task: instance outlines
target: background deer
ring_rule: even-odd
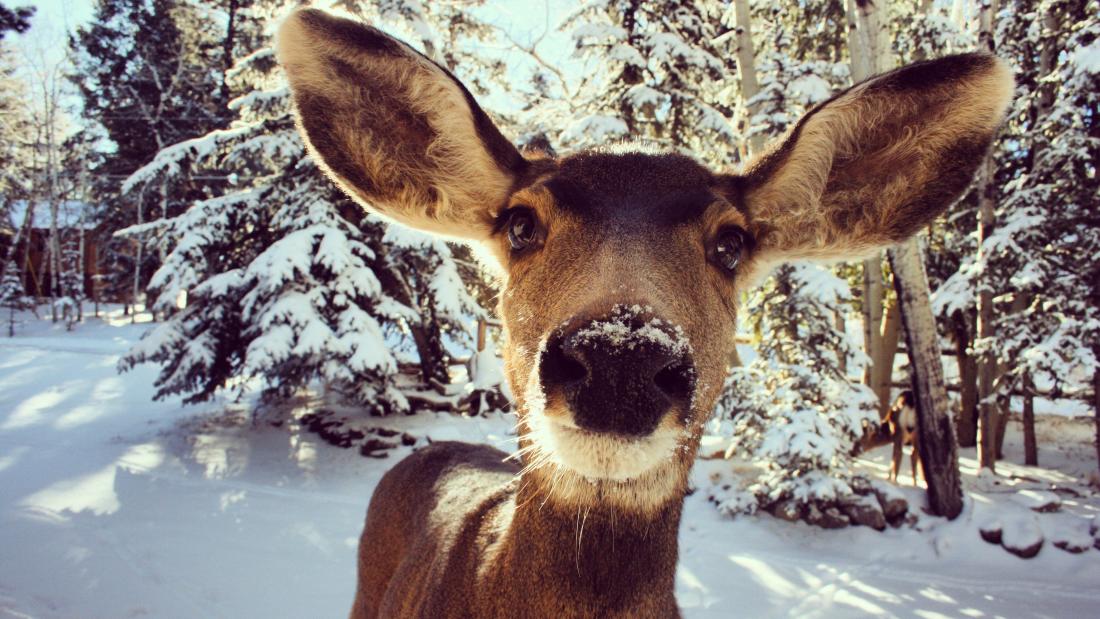
[[[678,527],[689,473],[704,425],[722,385],[734,339],[738,294],[779,261],[801,258],[849,259],[908,238],[950,204],[967,185],[1003,116],[1014,85],[1007,66],[987,55],[961,55],[911,66],[864,82],[809,111],[786,137],[738,173],[714,173],[687,156],[620,144],[556,159],[520,154],[451,74],[401,42],[367,26],[308,9],[293,13],[279,32],[278,55],[289,77],[302,132],[313,155],[334,181],[362,205],[404,225],[476,243],[501,273],[506,375],[516,396],[522,466],[506,462],[507,454],[486,446],[440,442],[405,459],[386,475],[373,493],[361,542],[353,617],[678,617],[674,591]]]
[[[917,486],[917,472],[920,461],[915,400],[913,393],[909,390],[905,390],[897,398],[892,405],[883,421],[888,426],[893,442],[893,448],[889,481],[896,483],[903,455],[903,445],[912,445],[911,461],[913,484]]]

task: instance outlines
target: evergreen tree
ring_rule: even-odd
[[[782,266],[749,300],[746,317],[756,336],[758,359],[743,368],[735,368],[718,405],[719,418],[732,421],[732,441],[728,454],[762,464],[762,474],[722,508],[730,511],[785,510],[802,516],[852,495],[850,455],[867,428],[877,421],[875,394],[863,385],[850,381],[843,368],[860,354],[847,335],[834,329],[834,313],[852,300],[849,284],[822,267],[801,263]]]
[[[229,94],[220,69],[225,66],[224,54],[232,52],[235,40],[251,33],[240,25],[240,11],[234,9],[228,30],[218,24],[226,17],[213,14],[208,4],[189,0],[98,0],[92,21],[78,29],[69,42],[75,66],[70,78],[82,96],[85,117],[91,122],[89,142],[103,137],[111,146],[96,157],[93,173],[95,202],[99,205],[97,221],[108,233],[159,218],[177,215],[192,201],[211,194],[226,183],[215,172],[200,180],[186,175],[152,179],[132,192],[120,193],[121,181],[147,162],[162,148],[227,124],[226,106]],[[103,239],[109,290],[116,297],[143,285],[157,266],[164,252],[145,252],[146,247],[132,241],[120,243],[108,237]]]
[[[33,16],[35,11],[35,7],[17,7],[13,9],[9,8],[3,4],[0,4],[0,40],[2,40],[7,32],[12,31],[18,33],[22,33],[26,31],[30,28],[30,21]]]
[[[727,86],[726,79],[733,66],[728,40],[719,37],[724,31],[721,8],[714,3],[685,0],[670,2],[648,2],[641,0],[603,0],[587,3],[564,22],[563,27],[570,29],[578,53],[588,69],[568,102],[570,123],[560,137],[562,146],[571,149],[603,144],[620,139],[642,140],[700,157],[713,165],[724,167],[737,160],[736,135],[731,121],[735,94]]]
[[[16,312],[33,307],[33,300],[28,297],[20,277],[20,271],[17,264],[9,259],[0,277],[0,308],[8,309],[8,336],[13,337],[15,332]]]
[[[156,328],[120,362],[123,369],[148,360],[163,365],[156,397],[187,393],[190,401],[205,399],[233,379],[262,378],[267,395],[283,397],[316,380],[376,413],[407,410],[409,405],[399,388],[399,362],[418,362],[424,382],[449,382],[446,340],[468,342],[467,323],[484,312],[466,290],[448,245],[367,215],[334,187],[307,155],[293,123],[287,88],[269,47],[261,47],[240,60],[228,75],[242,95],[229,104],[239,117],[231,127],[167,147],[128,180],[124,189],[142,185],[149,178],[192,173],[214,165],[235,176],[238,186],[225,193],[195,202],[183,215],[157,223],[174,245],[150,283],[155,308],[172,316]],[[282,18],[278,7],[272,7],[272,19]]]
[[[984,242],[988,254],[1003,278],[1004,292],[1011,291],[1011,304],[996,322],[997,336],[992,345],[1001,369],[997,384],[1002,400],[1013,391],[1021,391],[1026,399],[1034,397],[1037,383],[1057,394],[1068,390],[1084,392],[1094,377],[1100,356],[1100,239],[1096,233],[1100,220],[1096,205],[1100,184],[1095,167],[1100,158],[1100,5],[1094,0],[1039,2],[1031,16],[1043,24],[1003,47],[1017,51],[1016,62],[1034,67],[1033,80],[1026,81],[1013,123],[1024,139],[1003,144],[1000,154],[1012,176],[1003,187],[1004,195],[998,211],[999,226]],[[1017,20],[1027,20],[1029,12],[1018,6],[1002,15],[1001,37],[1015,29]]]

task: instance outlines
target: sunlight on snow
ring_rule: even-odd
[[[12,430],[22,428],[43,422],[45,416],[49,409],[56,406],[68,398],[73,393],[56,386],[56,388],[34,395],[20,403],[0,427],[0,430]]]
[[[927,587],[919,591],[920,594],[926,598],[931,600],[948,604],[957,604],[957,602],[947,594],[932,587]]]
[[[196,462],[204,467],[204,476],[208,479],[223,479],[238,475],[244,471],[249,461],[251,450],[251,444],[239,436],[227,433],[221,434],[200,434],[195,436],[193,440],[192,454]]]
[[[29,447],[23,446],[13,448],[8,454],[0,456],[0,473],[11,467],[19,461],[25,453],[29,452]]]
[[[721,601],[721,598],[712,594],[709,589],[692,570],[682,563],[677,566],[676,578],[678,583],[677,590],[677,598],[680,604],[685,607],[708,608]]]
[[[74,408],[57,419],[54,423],[54,427],[60,430],[65,430],[92,422],[101,417],[109,410],[103,405],[107,401],[119,398],[124,393],[124,384],[121,378],[114,376],[99,380],[92,391],[91,402]]]
[[[758,583],[767,589],[787,598],[800,597],[803,593],[801,589],[780,574],[763,560],[745,555],[731,555],[728,560],[749,572]]]
[[[69,519],[66,515],[87,511],[99,516],[113,514],[121,507],[115,489],[116,473],[120,468],[135,472],[147,472],[159,466],[165,457],[162,447],[152,442],[131,447],[119,459],[96,472],[57,482],[23,499],[19,504],[30,513],[60,521]]]

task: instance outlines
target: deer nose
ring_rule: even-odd
[[[549,339],[541,359],[540,375],[545,390],[557,390],[572,410],[575,424],[586,430],[638,437],[650,435],[673,405],[679,404],[686,415],[695,384],[695,371],[688,344],[679,332],[658,319],[646,320],[614,313],[608,318],[590,321],[568,332],[559,332]]]

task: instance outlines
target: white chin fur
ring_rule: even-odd
[[[532,411],[528,418],[532,439],[542,453],[547,455],[554,464],[591,480],[625,481],[637,478],[661,465],[670,461],[678,445],[678,432],[662,423],[650,436],[634,439],[603,435],[558,423],[540,411]]]

